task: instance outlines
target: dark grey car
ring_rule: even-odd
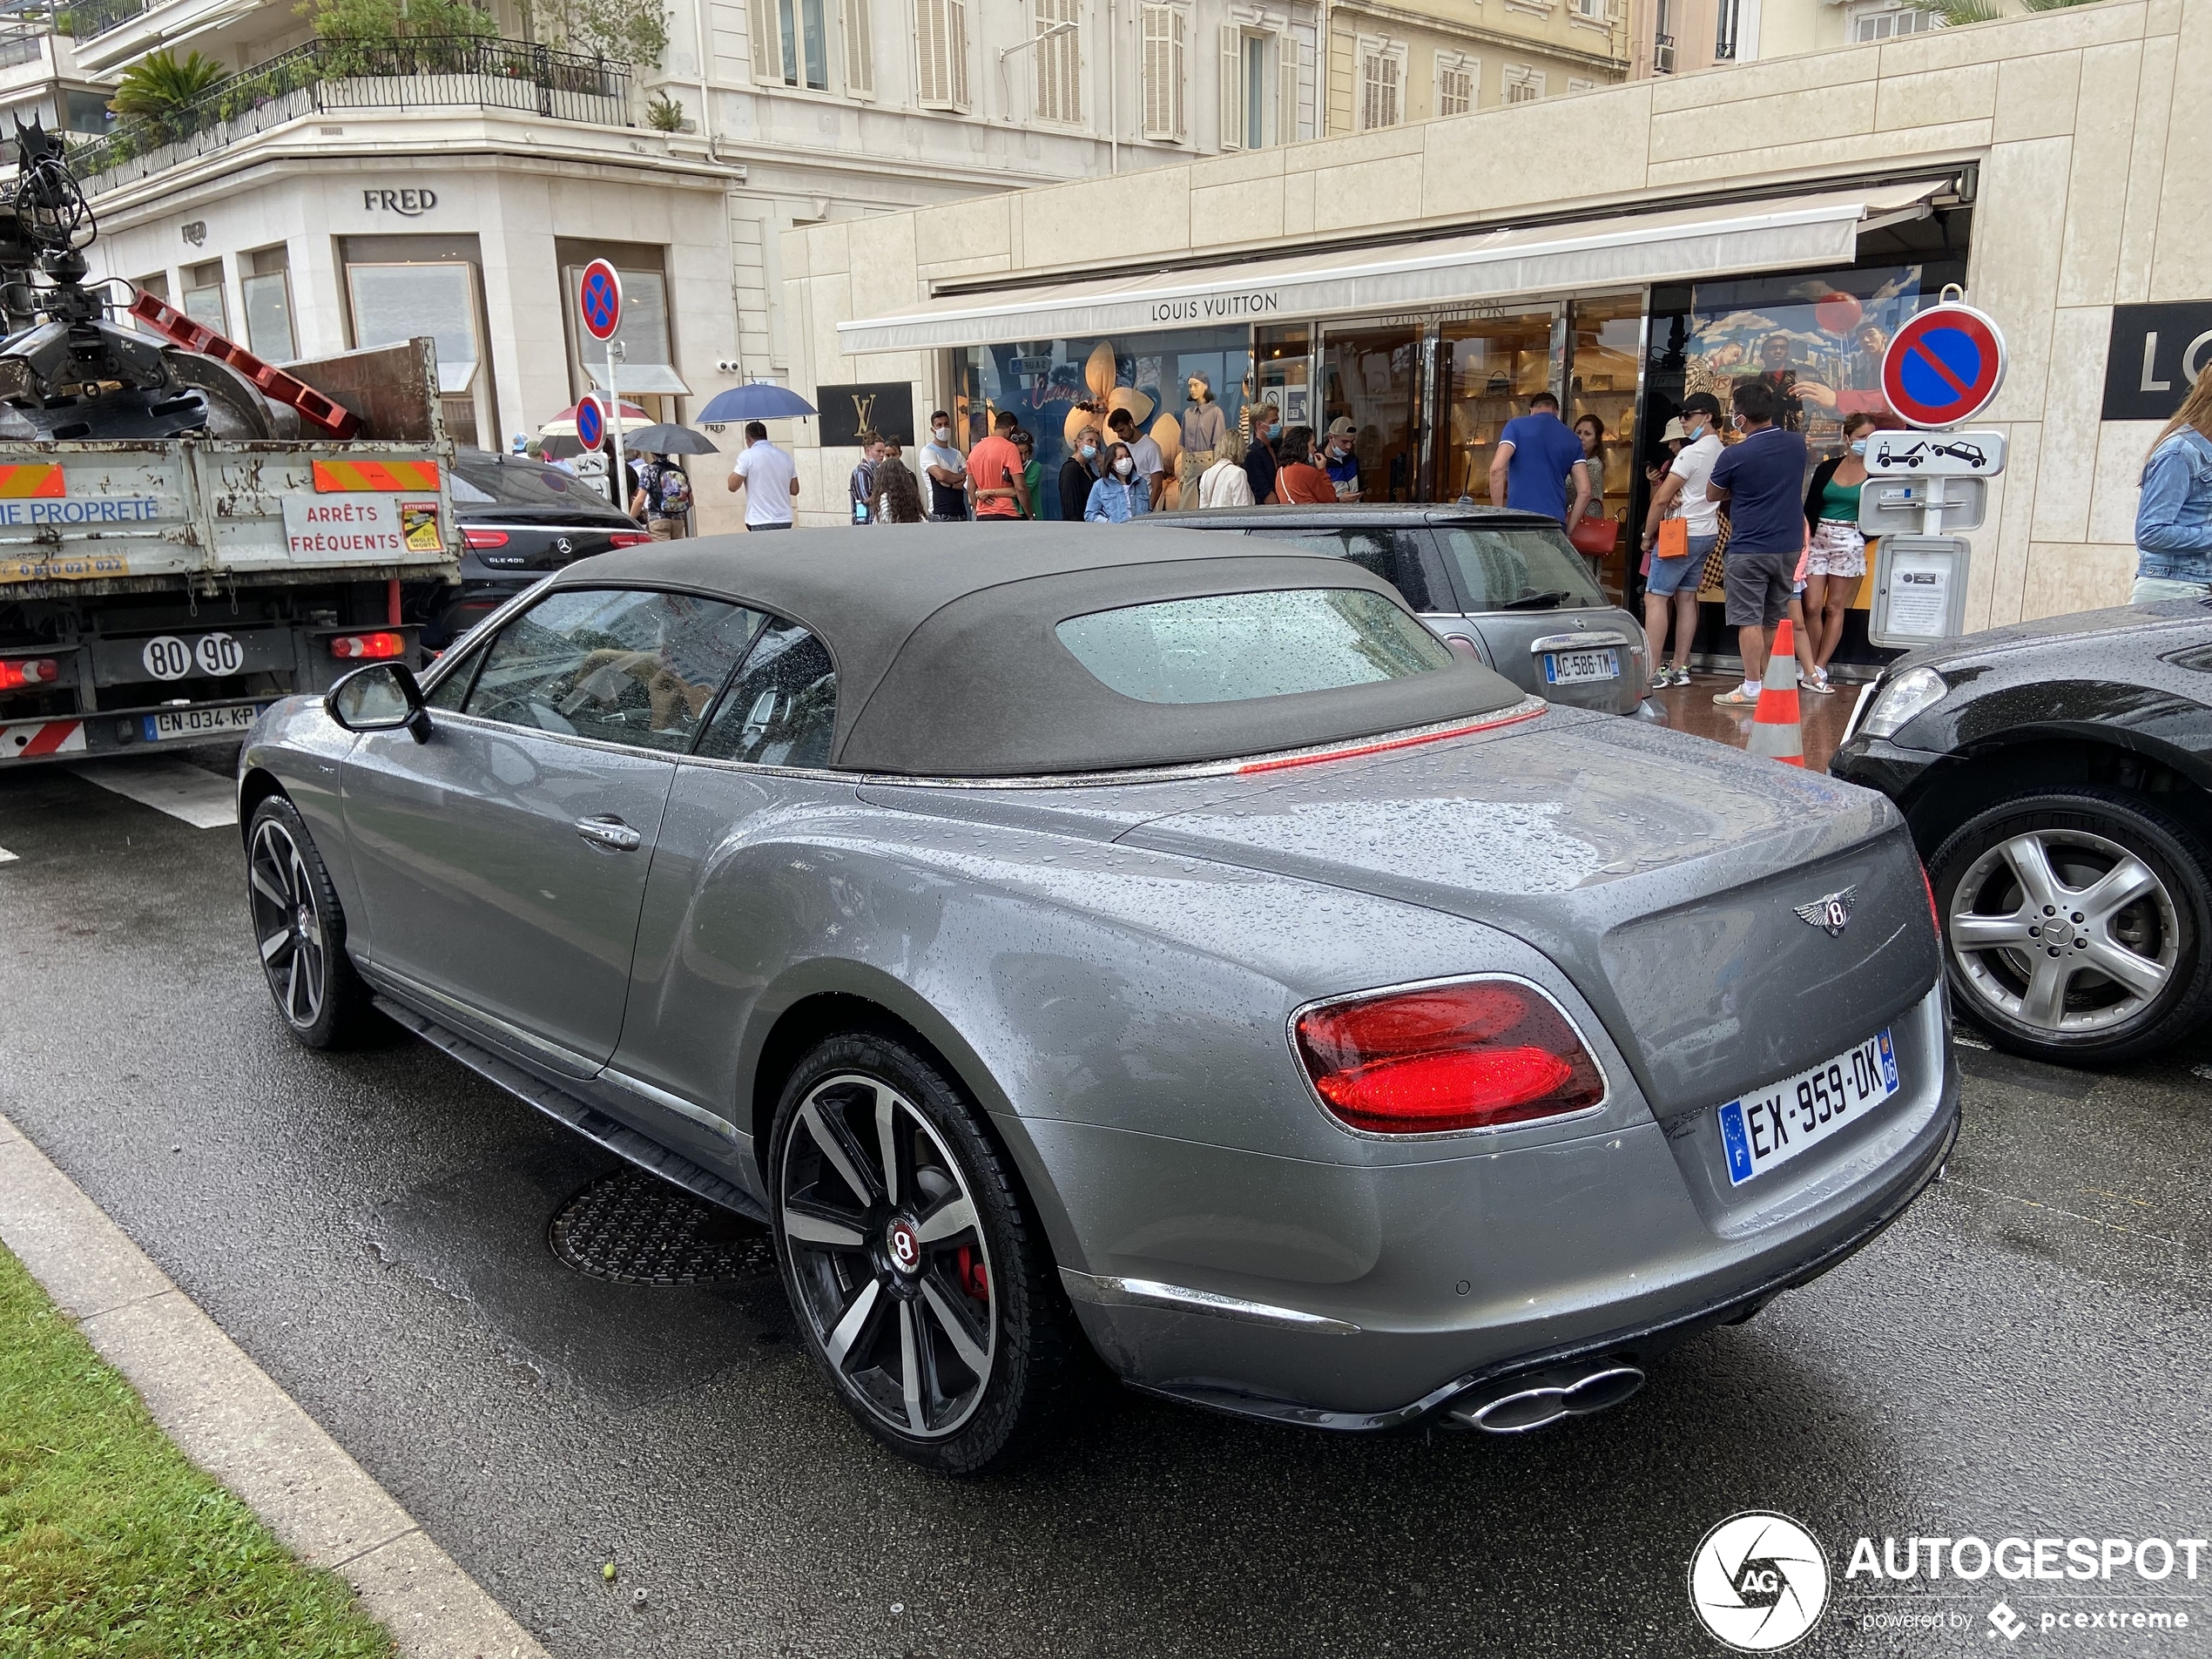
[[[269,711],[244,751],[239,793],[255,936],[280,1011],[305,1043],[336,1043],[374,1006],[547,1114],[672,1181],[766,1222],[810,1351],[844,1404],[887,1446],[939,1469],[972,1473],[1016,1453],[1100,1359],[1130,1385],[1227,1411],[1339,1430],[1442,1420],[1509,1433],[1617,1403],[1671,1344],[1819,1274],[1897,1217],[1941,1163],[1958,1112],[1935,938],[1919,865],[1900,815],[1879,795],[1640,724],[1544,703],[1440,644],[1386,583],[1352,563],[1259,540],[1152,529],[931,526],[666,543],[570,567],[493,618],[424,680],[385,664]]]
[[[1635,617],[1605,599],[1558,521],[1537,514],[1462,503],[1294,505],[1162,514],[1142,521],[1149,526],[1190,528],[1278,540],[1349,560],[1390,582],[1438,633],[1469,643],[1480,658],[1520,687],[1553,702],[1619,713],[1633,713],[1649,689],[1645,635]]]

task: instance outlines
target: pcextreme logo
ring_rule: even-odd
[[[1730,1647],[1746,1652],[1776,1652],[1797,1643],[1816,1626],[1829,1603],[1830,1567],[1823,1548],[1806,1529],[1786,1515],[1757,1510],[1734,1515],[1710,1530],[1693,1554],[1689,1569],[1689,1599],[1698,1620],[1711,1635]]]

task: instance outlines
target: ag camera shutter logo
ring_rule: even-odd
[[[1689,1572],[1689,1594],[1694,1612],[1707,1630],[1726,1646],[1745,1652],[1771,1652],[1789,1648],[1810,1632],[1824,1612],[1830,1595],[1830,1567],[1823,1549],[1805,1528],[1784,1515],[1756,1510],[1734,1515],[1710,1530],[1693,1554]]]

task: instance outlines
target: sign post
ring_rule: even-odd
[[[618,329],[624,304],[619,273],[604,259],[595,259],[584,269],[579,287],[579,313],[586,331],[606,346],[606,388],[609,396],[612,437],[612,482],[617,510],[627,512],[629,505],[623,450],[621,395],[617,382],[615,335]],[[579,442],[583,441],[581,408],[579,412]],[[597,448],[596,436],[587,447]]]
[[[1865,461],[1869,480],[1861,490],[1859,527],[1864,534],[1878,536],[1869,625],[1869,641],[1885,649],[1927,645],[1962,632],[1971,543],[1951,531],[1979,529],[1986,515],[1989,479],[2005,470],[2006,435],[1994,430],[1958,430],[1993,400],[2004,381],[2008,359],[2001,330],[1987,314],[1952,299],[1947,289],[1942,303],[1919,313],[1898,330],[1884,355],[1880,381],[1890,407],[1917,431],[1879,431],[1871,435]]]

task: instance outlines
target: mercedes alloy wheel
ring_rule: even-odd
[[[1930,867],[1945,924],[1950,974],[1959,1008],[2009,1048],[2049,1060],[2109,1062],[2148,1051],[2179,1035],[2203,1015],[2208,994],[2206,868],[2191,837],[2153,808],[2114,792],[2084,791],[2012,801],[1979,815],[1946,841]]]
[[[1046,1420],[1082,1343],[1035,1222],[980,1114],[936,1064],[900,1042],[871,1033],[829,1039],[803,1061],[786,1088],[772,1143],[772,1217],[779,1265],[812,1351],[846,1406],[877,1438],[909,1458],[948,1473],[978,1473],[1007,1461]]]

